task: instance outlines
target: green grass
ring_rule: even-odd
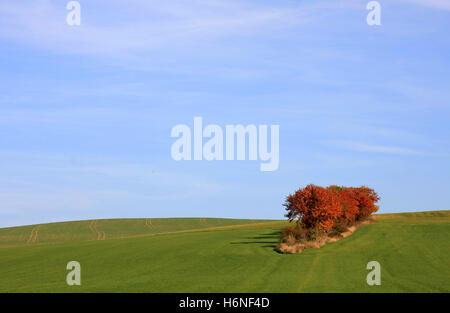
[[[18,245],[31,243],[36,244],[40,244],[44,243],[49,244],[65,242],[81,241],[103,239],[110,239],[141,236],[171,232],[196,230],[214,227],[250,224],[264,222],[264,220],[221,219],[219,218],[154,218],[148,219],[118,219],[90,220],[44,224],[6,228],[0,228],[0,246],[11,245]],[[33,241],[35,233],[38,227],[38,234],[35,241]]]
[[[151,227],[145,226],[145,219],[99,220],[96,229],[106,234],[106,240],[97,240],[98,234],[89,228],[91,221],[45,224],[40,227],[36,241],[27,243],[34,226],[0,229],[0,292],[325,292],[450,292],[450,211],[431,212],[377,215],[377,222],[360,228],[351,236],[318,249],[308,249],[301,254],[291,255],[279,254],[274,249],[278,239],[278,233],[286,222],[215,219],[152,219]],[[65,281],[67,261],[75,260],[81,262],[82,286],[67,286]],[[381,264],[381,286],[368,286],[366,282],[366,264],[373,259]]]

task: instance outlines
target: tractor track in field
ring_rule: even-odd
[[[94,230],[93,225],[96,221],[97,220],[92,220],[89,225],[90,230],[95,234],[96,234],[98,233]]]
[[[28,244],[35,243],[37,241],[38,235],[39,230],[42,225],[38,225],[33,228],[29,237],[27,241]]]
[[[152,220],[147,218],[145,220],[145,224],[148,228],[153,230],[153,227]]]
[[[187,233],[201,232],[220,231],[226,231],[235,229],[250,228],[258,228],[262,226],[267,227],[279,227],[284,226],[284,221],[266,221],[262,222],[232,225],[216,226],[209,225],[208,227],[197,228],[181,230],[167,231],[155,232],[139,234],[131,235],[125,238],[138,238],[159,236],[168,235]],[[96,220],[90,220],[89,228],[96,237],[97,240],[105,240],[106,237],[103,231],[101,239],[99,239],[98,231],[96,229]],[[19,247],[24,245],[28,245],[28,241],[22,244],[0,244],[0,248],[7,246],[10,247]],[[37,226],[32,230],[34,234],[29,236],[31,239],[27,239],[31,242],[37,242],[36,230]],[[109,237],[108,240],[117,239],[122,239],[122,237]],[[41,230],[41,227],[46,225],[39,225]],[[156,229],[155,225],[151,225]],[[46,243],[44,242],[38,242],[41,243]]]
[[[96,235],[97,235],[97,240],[105,240],[106,238],[106,233],[103,231],[99,231],[97,228],[97,226],[98,220],[93,220],[92,222],[91,220],[89,227],[92,232]]]
[[[301,282],[297,292],[302,293],[304,290],[305,286],[308,286],[308,284],[311,280],[313,276],[313,274],[319,263],[321,259],[321,256],[319,255],[315,255],[309,267],[309,269],[307,273]]]

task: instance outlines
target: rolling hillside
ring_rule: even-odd
[[[250,220],[207,218],[146,218],[142,219],[118,219],[90,220],[44,224],[25,226],[6,228],[0,228],[0,246],[11,245],[53,243],[93,240],[101,240],[131,237],[152,235],[171,232],[197,230],[215,227],[249,224],[264,222],[264,220]]]
[[[85,221],[48,224],[0,229],[0,292],[324,292],[450,292],[450,210],[433,212],[376,215],[377,222],[360,228],[353,235],[318,249],[311,249],[296,255],[279,254],[274,249],[278,239],[278,234],[285,221],[210,219],[132,219]],[[65,281],[67,261],[80,261],[82,274],[82,286],[68,286]],[[366,282],[366,263],[373,260],[381,264],[382,286],[368,286]]]

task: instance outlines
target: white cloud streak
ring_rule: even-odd
[[[300,9],[289,7],[245,6],[236,1],[219,2],[215,1],[169,1],[153,1],[113,2],[114,18],[119,14],[120,20],[103,15],[101,9],[82,5],[82,21],[80,27],[68,26],[64,20],[68,12],[57,2],[48,0],[28,2],[20,1],[3,3],[0,7],[0,37],[65,53],[91,54],[106,56],[135,56],[165,46],[173,48],[191,46],[228,35],[239,36],[246,36],[277,27],[300,23],[304,20]],[[105,3],[106,12],[110,3]],[[118,12],[124,12],[121,16]]]
[[[401,0],[401,2],[409,3],[423,6],[436,9],[450,11],[450,0]]]
[[[362,152],[370,152],[383,154],[400,155],[424,155],[424,153],[416,150],[407,148],[390,146],[378,145],[373,145],[356,142],[350,141],[334,141],[333,144],[340,147],[350,150]]]

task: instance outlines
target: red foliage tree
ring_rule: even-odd
[[[297,219],[298,224],[307,230],[316,229],[324,231],[329,231],[334,225],[338,224],[349,225],[355,222],[366,218],[379,208],[374,204],[380,199],[374,190],[364,186],[358,188],[331,186],[325,188],[311,184],[303,188],[299,189],[293,194],[287,196],[284,205],[287,212],[286,216],[291,221]]]
[[[374,204],[381,199],[376,192],[372,189],[365,186],[358,188],[353,188],[353,198],[358,201],[358,207],[359,211],[356,217],[356,220],[362,220],[366,218],[378,210],[379,207]]]
[[[297,190],[294,194],[288,196],[284,205],[288,213],[285,215],[291,220],[297,218],[304,228],[309,229],[317,228],[321,230],[328,230],[332,228],[336,219],[342,214],[339,199],[336,194],[322,187],[314,185],[308,185],[306,188]]]
[[[339,218],[339,222],[342,224],[352,224],[356,219],[359,213],[358,200],[354,198],[353,191],[354,188],[345,187],[331,186],[327,188],[336,193],[339,198],[340,202],[341,210],[342,214]]]

